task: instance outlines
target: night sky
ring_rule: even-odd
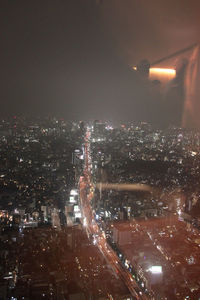
[[[0,57],[0,72],[1,82],[0,97],[2,114],[21,113],[44,114],[48,113],[72,119],[80,119],[139,120],[147,120],[148,104],[147,100],[148,96],[128,66],[136,64],[140,59],[147,58],[152,61],[164,56],[198,41],[199,21],[198,14],[200,7],[199,1],[173,0],[164,1],[156,0],[147,1],[141,0],[57,0],[28,1],[24,0],[2,0],[0,6],[0,36],[1,40]]]

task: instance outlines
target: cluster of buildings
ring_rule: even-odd
[[[80,158],[82,154],[81,146],[83,139],[83,131],[80,123],[72,123],[54,118],[41,119],[19,118],[15,117],[0,121],[0,186],[1,190],[0,195],[0,217],[2,222],[12,223],[13,217],[17,214],[20,222],[27,226],[29,222],[50,223],[56,226],[58,219],[61,224],[66,223],[65,212],[65,206],[66,202],[69,198],[69,194],[78,179],[81,168],[82,162]],[[75,168],[78,164],[79,168]]]
[[[43,119],[20,118],[15,116],[0,121],[0,286],[0,296],[4,299],[68,299],[131,299],[129,292],[101,255],[91,236],[86,234],[82,228],[81,219],[84,224],[83,210],[81,206],[78,183],[81,176],[92,179],[92,185],[88,182],[82,192],[86,195],[92,190],[92,196],[90,200],[91,210],[101,231],[120,259],[122,267],[128,269],[132,278],[137,281],[139,288],[153,299],[159,296],[169,299],[194,299],[200,295],[198,276],[200,266],[198,260],[200,241],[199,229],[200,225],[200,189],[198,183],[200,179],[200,133],[195,130],[185,130],[173,127],[163,130],[154,129],[148,123],[124,124],[117,128],[108,123],[96,121],[88,125],[87,132],[83,122],[66,122],[62,119],[50,118]],[[149,188],[139,189],[135,188],[138,184]],[[89,139],[85,138],[89,129]],[[86,139],[89,147],[85,147]]]
[[[35,242],[33,238],[29,239],[29,233],[24,235],[24,231],[31,230],[38,230],[38,238],[45,231],[47,242],[50,238],[51,232],[51,228],[60,228],[70,222],[70,218],[67,214],[66,208],[69,202],[71,191],[79,177],[82,170],[82,152],[81,148],[84,136],[84,131],[83,124],[79,122],[65,122],[64,120],[50,117],[46,118],[29,118],[14,116],[0,120],[0,241],[1,245],[0,256],[1,263],[0,272],[0,279],[1,283],[0,292],[0,299],[29,299],[27,295],[11,298],[12,292],[20,282],[20,276],[28,275],[19,264],[19,260],[20,250],[22,255],[26,255],[28,250],[24,245],[28,242],[30,248],[34,247]],[[29,252],[26,260],[31,262],[29,276],[33,266],[33,253]],[[28,296],[32,295],[30,291]],[[33,300],[35,296],[31,296]]]
[[[95,123],[91,130],[91,140],[90,144],[92,161],[92,175],[96,183],[102,182],[106,182],[118,184],[142,184],[149,185],[152,189],[152,193],[137,193],[114,190],[108,191],[104,190],[97,192],[96,202],[94,198],[94,207],[100,213],[106,211],[106,216],[110,216],[115,219],[123,218],[123,216],[140,216],[161,215],[169,211],[180,211],[192,214],[193,217],[198,216],[200,200],[200,190],[198,184],[200,177],[199,167],[200,159],[200,133],[195,130],[187,130],[172,127],[165,130],[161,130],[153,129],[148,123],[132,124],[125,124],[118,128],[113,128],[107,124],[103,123]]]
[[[82,216],[79,198],[78,182],[83,173],[85,128],[83,122],[67,122],[57,118],[36,119],[17,117],[0,120],[0,239],[0,298],[4,300],[11,299],[57,299],[62,300],[83,299],[132,299],[126,287],[113,272],[112,268],[108,265],[91,238],[87,236],[80,223]]]
[[[151,299],[196,299],[200,296],[199,267],[200,269],[199,259],[200,235],[199,231],[200,195],[199,181],[200,177],[199,169],[200,157],[200,133],[195,130],[188,130],[172,127],[165,130],[153,129],[148,123],[132,124],[125,124],[118,128],[114,129],[105,124],[97,128],[92,125],[90,143],[92,168],[91,172],[97,188],[92,203],[97,223],[106,236],[108,243],[118,255],[124,268],[128,269],[131,275],[145,293],[149,294]],[[133,188],[140,183],[150,189],[138,190]]]
[[[129,269],[130,273],[137,281],[143,290],[151,291],[152,295],[155,299],[161,297],[169,299],[198,299],[200,291],[199,273],[200,267],[199,258],[200,236],[200,232],[189,223],[182,221],[184,220],[174,215],[172,216],[146,219],[135,219],[131,221],[124,221],[114,222],[111,227],[110,243],[120,257],[121,261],[125,268]]]
[[[0,242],[0,298],[4,300],[11,299],[23,299],[30,300],[41,299],[64,300],[85,300],[92,299],[99,300],[114,299],[118,300],[127,299],[131,299],[128,290],[118,277],[114,276],[113,271],[107,263],[98,249],[87,236],[81,225],[63,227],[61,231],[51,227],[24,228],[19,231],[14,228],[7,230],[1,227]]]

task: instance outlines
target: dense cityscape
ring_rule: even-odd
[[[135,0],[29,0],[2,0],[0,7],[0,38],[1,42],[0,61],[0,237],[0,300],[200,300],[200,92],[200,44],[199,40],[200,24],[200,1],[194,0],[141,1]]]
[[[154,129],[149,123],[124,123],[114,127],[111,123],[96,120],[92,122],[70,122],[52,117],[44,118],[13,117],[1,119],[0,128],[0,154],[1,158],[0,177],[1,192],[0,199],[0,267],[0,299],[151,299],[197,299],[200,295],[199,269],[200,221],[199,216],[200,208],[199,171],[200,151],[199,153],[200,133],[196,130],[189,130],[173,127],[163,130]]]

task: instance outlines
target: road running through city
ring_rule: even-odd
[[[120,259],[114,251],[108,244],[105,237],[99,228],[96,222],[94,217],[92,208],[90,204],[93,197],[94,190],[94,186],[92,181],[91,170],[91,166],[90,147],[89,143],[90,133],[91,132],[87,131],[85,139],[85,161],[84,176],[80,177],[79,187],[80,189],[80,202],[82,211],[83,219],[83,224],[85,227],[87,232],[93,237],[93,241],[97,246],[103,255],[107,262],[111,267],[115,275],[121,278],[126,285],[134,299],[141,300],[147,300],[148,298],[144,293],[138,286],[136,282],[132,277],[128,270],[122,267]]]

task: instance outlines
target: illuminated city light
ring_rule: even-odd
[[[74,205],[74,212],[79,212],[80,210],[79,206],[78,205]]]
[[[78,195],[78,191],[74,189],[75,190],[71,190],[70,193],[70,195],[74,196]]]
[[[197,152],[193,151],[191,151],[191,156],[196,156],[197,154]]]
[[[83,226],[87,226],[87,219],[85,217],[83,220]]]
[[[76,203],[76,199],[75,201],[74,196],[70,196],[69,202],[72,203]]]
[[[82,217],[81,212],[76,212],[75,214],[75,218],[81,218]]]
[[[148,269],[152,274],[161,274],[162,272],[162,266],[152,266],[152,267]]]

